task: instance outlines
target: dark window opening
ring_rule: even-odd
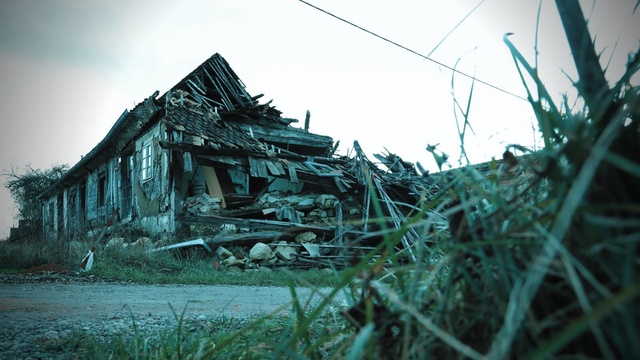
[[[256,177],[251,177],[250,175],[249,180],[249,191],[247,191],[251,194],[254,194],[259,192],[264,189],[264,187],[268,185],[268,179],[264,178]]]
[[[132,206],[133,203],[132,200],[133,193],[132,193],[133,159],[133,154],[126,154],[121,158],[120,163],[121,176],[120,185],[120,189],[121,209],[120,214],[122,218],[127,218],[132,215],[133,211]]]
[[[99,175],[98,186],[98,206],[101,207],[105,205],[106,204],[107,184],[106,177],[106,173],[102,173]]]
[[[49,202],[47,206],[48,220],[48,224],[50,229],[52,229],[54,224],[54,205],[53,200]]]
[[[83,180],[80,185],[79,196],[80,194],[80,203],[79,205],[80,217],[83,217],[84,212],[86,208],[86,182]]]

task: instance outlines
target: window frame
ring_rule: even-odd
[[[107,204],[108,180],[107,171],[102,171],[98,173],[97,186],[97,208],[101,208]]]
[[[141,160],[141,178],[143,182],[153,179],[153,148],[151,140],[143,142],[140,150]]]

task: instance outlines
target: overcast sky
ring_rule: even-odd
[[[215,52],[222,54],[253,95],[262,94],[286,116],[303,120],[307,109],[311,112],[310,131],[340,140],[339,154],[347,155],[357,139],[369,157],[386,149],[413,163],[419,161],[425,168],[436,170],[434,159],[425,149],[429,143],[450,155],[451,166],[458,166],[460,146],[454,115],[453,96],[466,107],[471,81],[458,73],[452,80],[452,71],[336,19],[296,0],[174,1],[59,1],[0,0],[0,117],[3,126],[0,135],[0,172],[23,171],[26,165],[43,169],[55,164],[74,164],[102,140],[124,109],[130,109],[157,90],[162,94]],[[509,38],[533,64],[537,13],[540,2],[531,0],[459,0],[455,1],[309,0],[314,5],[443,64],[450,66],[520,97],[527,95],[502,37],[507,31],[515,34]],[[507,143],[534,146],[534,117],[528,102],[477,82],[474,87],[469,120],[476,134],[467,133],[464,145],[473,164],[501,156]],[[640,32],[638,13],[631,15],[637,0],[580,1],[605,65],[610,61],[606,76],[612,82],[621,75],[629,52],[637,50]],[[538,40],[540,74],[555,97],[567,93],[574,97],[570,79],[578,79],[554,1],[543,0]],[[17,223],[11,197],[3,186],[0,190],[0,239],[8,235],[9,228]],[[452,32],[466,15],[467,19]]]

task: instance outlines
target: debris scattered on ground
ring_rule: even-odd
[[[57,264],[53,262],[50,262],[45,264],[28,269],[22,271],[17,274],[31,274],[41,272],[59,273],[62,272],[72,272],[72,271]]]

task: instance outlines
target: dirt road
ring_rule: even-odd
[[[173,311],[188,322],[193,320],[205,322],[221,317],[245,321],[254,315],[266,314],[278,309],[283,313],[291,312],[291,294],[289,288],[271,287],[196,285],[140,285],[117,282],[87,281],[85,276],[78,282],[79,277],[62,274],[47,275],[24,278],[19,276],[0,274],[0,359],[47,358],[62,359],[65,355],[56,350],[49,350],[40,345],[69,339],[75,330],[81,330],[92,336],[102,337],[131,331],[134,321],[139,328],[157,332],[166,327],[175,327],[176,317]],[[321,299],[308,289],[296,289],[301,300],[315,303]]]
[[[172,315],[171,307],[180,314],[185,308],[187,313],[196,313],[204,316],[223,314],[231,316],[240,314],[244,316],[270,312],[281,306],[290,303],[291,295],[289,288],[269,287],[191,285],[147,285],[100,283],[56,284],[29,283],[31,284],[0,284],[0,310],[3,314],[2,318],[18,316],[23,319],[33,317],[51,320],[97,320],[113,317],[127,317],[131,315]],[[298,289],[299,295],[306,299],[311,295],[309,289]]]

